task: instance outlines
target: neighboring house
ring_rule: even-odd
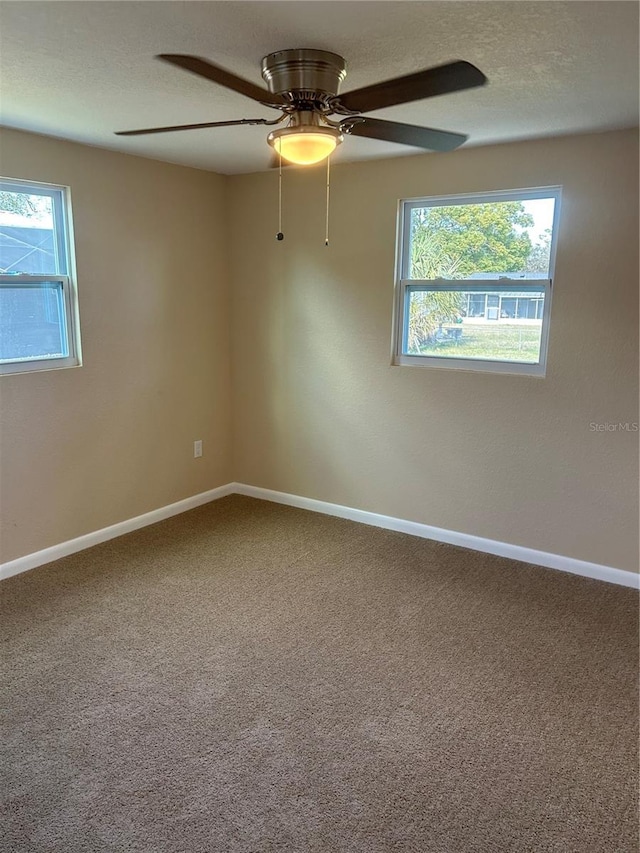
[[[494,321],[505,320],[510,322],[521,321],[542,321],[544,302],[544,294],[530,291],[519,291],[515,289],[509,292],[502,291],[498,292],[490,290],[465,294],[464,317],[467,321]],[[540,273],[514,272],[505,277],[515,281],[528,280],[536,280],[540,278]],[[491,273],[478,273],[468,277],[474,280],[495,279],[495,275]]]

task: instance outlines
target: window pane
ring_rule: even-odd
[[[0,361],[24,361],[46,358],[59,358],[68,356],[67,338],[65,319],[63,285],[59,282],[48,282],[38,285],[0,285]]]
[[[442,279],[474,279],[508,277],[522,279],[549,278],[551,237],[555,204],[555,198],[537,199],[411,208],[410,221],[410,245],[408,278],[425,280]]]
[[[55,226],[56,210],[52,195],[46,195],[8,191],[0,184],[0,273],[44,275],[65,273],[64,260],[60,255]]]
[[[538,363],[540,359],[544,291],[535,289],[524,292],[483,293],[447,290],[407,290],[407,322],[403,354],[429,356],[444,358],[492,360],[528,363]]]

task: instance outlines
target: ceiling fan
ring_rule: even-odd
[[[261,68],[266,90],[202,58],[178,54],[160,54],[157,58],[237,92],[265,106],[279,110],[281,114],[275,119],[256,118],[121,131],[116,135],[129,136],[238,125],[287,125],[269,133],[267,141],[276,151],[276,160],[308,165],[325,160],[347,134],[443,152],[455,149],[466,141],[466,135],[367,117],[362,113],[484,85],[488,80],[479,69],[465,61],[452,62],[341,94],[338,90],[346,75],[346,61],[337,54],[317,49],[289,49],[272,53],[263,58]],[[341,116],[336,121],[329,116]]]

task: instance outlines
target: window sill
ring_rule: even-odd
[[[35,359],[32,361],[8,362],[0,365],[0,375],[9,375],[34,373],[78,367],[82,367],[82,363],[79,359],[68,357],[69,358],[49,359]]]
[[[459,370],[469,372],[484,372],[532,376],[539,378],[544,378],[546,372],[545,365],[538,363],[513,362],[479,359],[448,358],[444,357],[400,355],[393,358],[392,365],[396,366]]]

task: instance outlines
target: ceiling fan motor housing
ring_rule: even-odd
[[[338,95],[341,82],[346,78],[346,63],[342,57],[330,52],[313,49],[290,49],[271,53],[262,59],[262,75],[271,93],[283,95],[294,93],[300,100],[321,100],[325,97]]]

